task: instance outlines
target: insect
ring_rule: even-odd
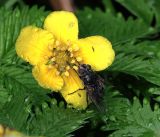
[[[96,106],[100,111],[103,111],[102,106],[101,108],[100,103],[102,99],[104,92],[103,93],[104,87],[104,79],[103,79],[96,73],[92,70],[90,65],[86,64],[80,64],[78,70],[78,74],[81,80],[83,81],[84,85],[84,89],[86,89],[87,94],[89,98]]]

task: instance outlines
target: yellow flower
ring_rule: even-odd
[[[5,127],[0,124],[0,137],[28,137],[15,130],[11,129],[7,127]]]
[[[65,11],[56,11],[58,12],[53,12],[47,16],[46,20],[45,18],[43,29],[32,26],[28,26],[23,28],[17,40],[16,45],[16,51],[19,56],[28,62],[33,65],[33,69],[32,73],[35,78],[42,87],[50,89],[57,92],[60,92],[68,104],[72,105],[74,108],[85,109],[87,106],[87,96],[85,90],[78,90],[84,88],[83,82],[82,82],[77,73],[77,71],[79,64],[87,64],[91,65],[91,66],[94,71],[98,71],[106,69],[113,62],[115,54],[111,44],[107,39],[101,36],[93,36],[81,39],[78,39],[78,23],[77,19],[73,13]]]

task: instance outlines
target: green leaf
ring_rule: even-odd
[[[114,48],[117,54],[118,53],[133,54],[135,54],[137,56],[142,56],[148,58],[158,58],[159,60],[160,56],[159,47],[160,41],[149,41],[147,40],[136,44],[133,42],[129,42],[125,44],[121,45],[122,44],[114,46]]]
[[[24,7],[24,3],[23,0],[4,0],[6,1],[2,0],[0,2],[0,6],[2,6],[6,8],[6,9],[13,8],[13,7],[15,4],[19,4],[21,7],[23,5]]]
[[[151,9],[149,1],[150,2],[149,0],[116,0],[123,5],[125,7],[132,13],[136,16],[143,19],[145,23],[146,22],[148,24],[150,24],[153,18],[153,11]]]
[[[114,8],[112,0],[102,0],[103,3],[105,7],[105,9],[111,11],[112,14],[116,14],[115,7]]]
[[[25,102],[24,97],[18,96],[18,95],[14,97],[12,97],[12,100],[3,107],[0,111],[1,111],[0,116],[0,123],[8,126],[11,128],[17,129],[18,130],[22,130],[22,127],[26,124],[29,113],[26,112],[25,107]]]
[[[43,103],[42,107],[42,111],[38,108],[36,108],[36,113],[32,120],[29,124],[29,130],[30,134],[35,135],[40,135],[48,137],[67,137],[71,136],[72,132],[78,129],[84,125],[87,121],[85,121],[89,118],[93,117],[93,112],[84,112],[86,113],[76,111],[71,109],[65,109],[61,101],[58,108],[55,100],[52,100],[51,108],[49,107],[47,103]]]
[[[108,70],[114,72],[121,72],[135,76],[139,76],[142,77],[148,81],[159,86],[160,86],[160,80],[159,70],[160,72],[159,60],[160,56],[159,47],[160,42],[158,41],[145,41],[137,44],[136,44],[133,42],[129,42],[125,44],[116,45],[115,48],[114,46],[116,52],[116,56],[115,60],[111,66]]]
[[[3,74],[3,78],[4,84],[7,89],[16,91],[17,89],[17,93],[15,94],[19,93],[23,93],[21,92],[26,91],[32,90],[33,91],[40,90],[40,88],[36,81],[34,79],[30,71],[20,67],[16,65],[5,65],[7,66],[2,66],[0,69]]]
[[[123,54],[118,54],[115,61],[109,69],[109,71],[116,72],[121,72],[136,76],[140,76],[144,78],[148,81],[155,84],[160,86],[159,64],[160,63],[159,60],[145,60],[145,58],[143,57],[135,57],[137,56],[133,54],[127,55]]]
[[[160,127],[160,109],[157,107],[156,106],[154,111],[153,111],[150,106],[149,101],[145,99],[143,100],[143,104],[142,106],[137,98],[134,98],[133,104],[132,104],[126,99],[122,97],[113,95],[112,91],[109,95],[108,93],[106,100],[107,100],[108,108],[108,112],[106,116],[109,118],[106,121],[106,125],[101,129],[106,130],[116,130],[109,136],[116,137],[120,137],[124,136],[129,137],[129,136],[138,137],[159,137],[160,135],[160,131],[159,133]]]
[[[22,130],[25,131],[24,127],[27,121],[28,115],[29,117],[29,112],[26,111],[28,106],[27,106],[30,102],[30,106],[42,104],[40,103],[49,99],[48,98],[46,94],[49,92],[46,90],[41,88],[34,79],[30,71],[20,67],[21,66],[13,65],[3,65],[0,69],[1,73],[2,71],[3,76],[1,77],[3,82],[2,81],[4,88],[5,86],[5,92],[4,90],[0,90],[0,95],[6,95],[10,94],[10,98],[9,95],[7,99],[6,99],[4,104],[0,104],[3,106],[1,107],[0,108],[1,113],[0,116],[0,123],[7,125],[12,128],[14,128],[18,130]]]
[[[2,87],[0,87],[0,110],[2,108],[5,103],[9,100],[9,93],[6,91],[8,90]]]
[[[33,104],[37,104],[37,105],[41,103],[42,101],[50,99],[49,98],[47,95],[50,91],[39,86],[37,82],[33,77],[31,72],[29,68],[29,70],[24,68],[25,67],[14,65],[8,65],[4,66],[4,64],[0,69],[0,70],[3,74],[2,79],[4,87],[8,90],[8,94],[9,93],[16,96],[25,96]]]
[[[125,20],[121,13],[119,13],[115,16],[109,11],[105,12],[105,13],[99,10],[93,11],[89,9],[84,9],[86,10],[77,12],[78,17],[79,19],[80,37],[85,37],[95,35],[101,35],[107,38],[112,42],[113,46],[120,43],[136,39],[144,36],[153,32],[153,29],[151,28],[142,21],[143,20],[137,19],[135,20],[131,18],[127,18],[129,19]]]
[[[160,11],[160,0],[154,0],[154,5],[153,5],[155,13],[155,15],[157,23],[156,22],[157,27],[160,27],[160,13],[159,15]]]
[[[42,26],[43,22],[44,19],[48,12],[44,12],[44,8],[39,8],[39,9],[35,6],[30,9],[28,7],[24,6],[22,10],[17,9],[19,8],[14,9],[16,10],[6,9],[2,7],[0,9],[0,64],[3,63],[17,63],[18,60],[19,62],[19,58],[17,58],[15,50],[15,43],[17,38],[19,34],[21,29],[25,26],[30,25]]]

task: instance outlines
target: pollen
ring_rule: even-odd
[[[61,51],[65,51],[66,49],[67,48],[63,47],[62,46]]]
[[[78,51],[79,49],[80,48],[76,45],[74,45],[73,49],[74,51]]]
[[[56,73],[57,76],[61,74],[60,73],[58,70]]]
[[[71,42],[69,41],[67,41],[67,46],[70,46]]]
[[[59,46],[58,45],[56,49],[58,50],[61,50],[61,47]]]
[[[48,65],[48,68],[51,69],[53,68],[53,65],[49,64],[51,65]]]
[[[49,50],[53,50],[53,46],[51,45],[48,46]]]
[[[76,62],[75,59],[72,59],[71,62],[72,64]]]
[[[58,46],[60,45],[60,41],[56,40],[55,45]]]
[[[53,62],[57,59],[54,57],[50,59],[52,60],[51,61]]]
[[[81,57],[77,57],[76,59],[78,62],[82,61],[82,58]]]
[[[80,50],[79,49],[78,45],[74,44],[68,43],[66,45],[57,40],[56,39],[55,45],[57,46],[49,46],[50,49],[52,49],[52,56],[51,56],[46,64],[47,66],[48,64],[48,68],[53,68],[54,66],[57,70],[56,75],[60,75],[69,76],[69,71],[70,69],[74,69],[76,72],[78,69],[78,64],[79,64],[78,62],[82,61],[82,58],[80,57],[76,57],[74,56],[76,51]],[[56,48],[53,48],[54,47]]]
[[[67,71],[63,73],[65,74],[64,75],[68,77],[69,76],[69,72]]]
[[[69,70],[70,68],[70,66],[68,66],[67,65],[66,70]]]
[[[73,48],[72,50],[71,46],[68,50],[68,51],[72,52]]]
[[[72,54],[71,52],[70,57],[73,57],[73,53]]]
[[[77,66],[73,66],[73,67],[77,72],[78,68]]]

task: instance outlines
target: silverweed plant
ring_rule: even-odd
[[[8,0],[4,1],[0,0],[0,137],[98,137],[160,137],[160,58],[160,0],[105,0],[101,1],[100,6],[96,3],[92,3],[84,1],[84,7],[77,5],[76,12],[60,11],[52,11],[45,5],[42,7],[37,4],[29,5],[23,0]],[[104,85],[102,97],[98,105],[106,111],[100,112],[89,94],[94,95],[96,98]],[[89,72],[85,73],[85,77],[88,81],[84,81],[80,75],[79,70],[81,65],[86,65],[90,66]],[[91,77],[91,72],[103,80],[100,82]],[[85,85],[91,79],[92,83]]]

